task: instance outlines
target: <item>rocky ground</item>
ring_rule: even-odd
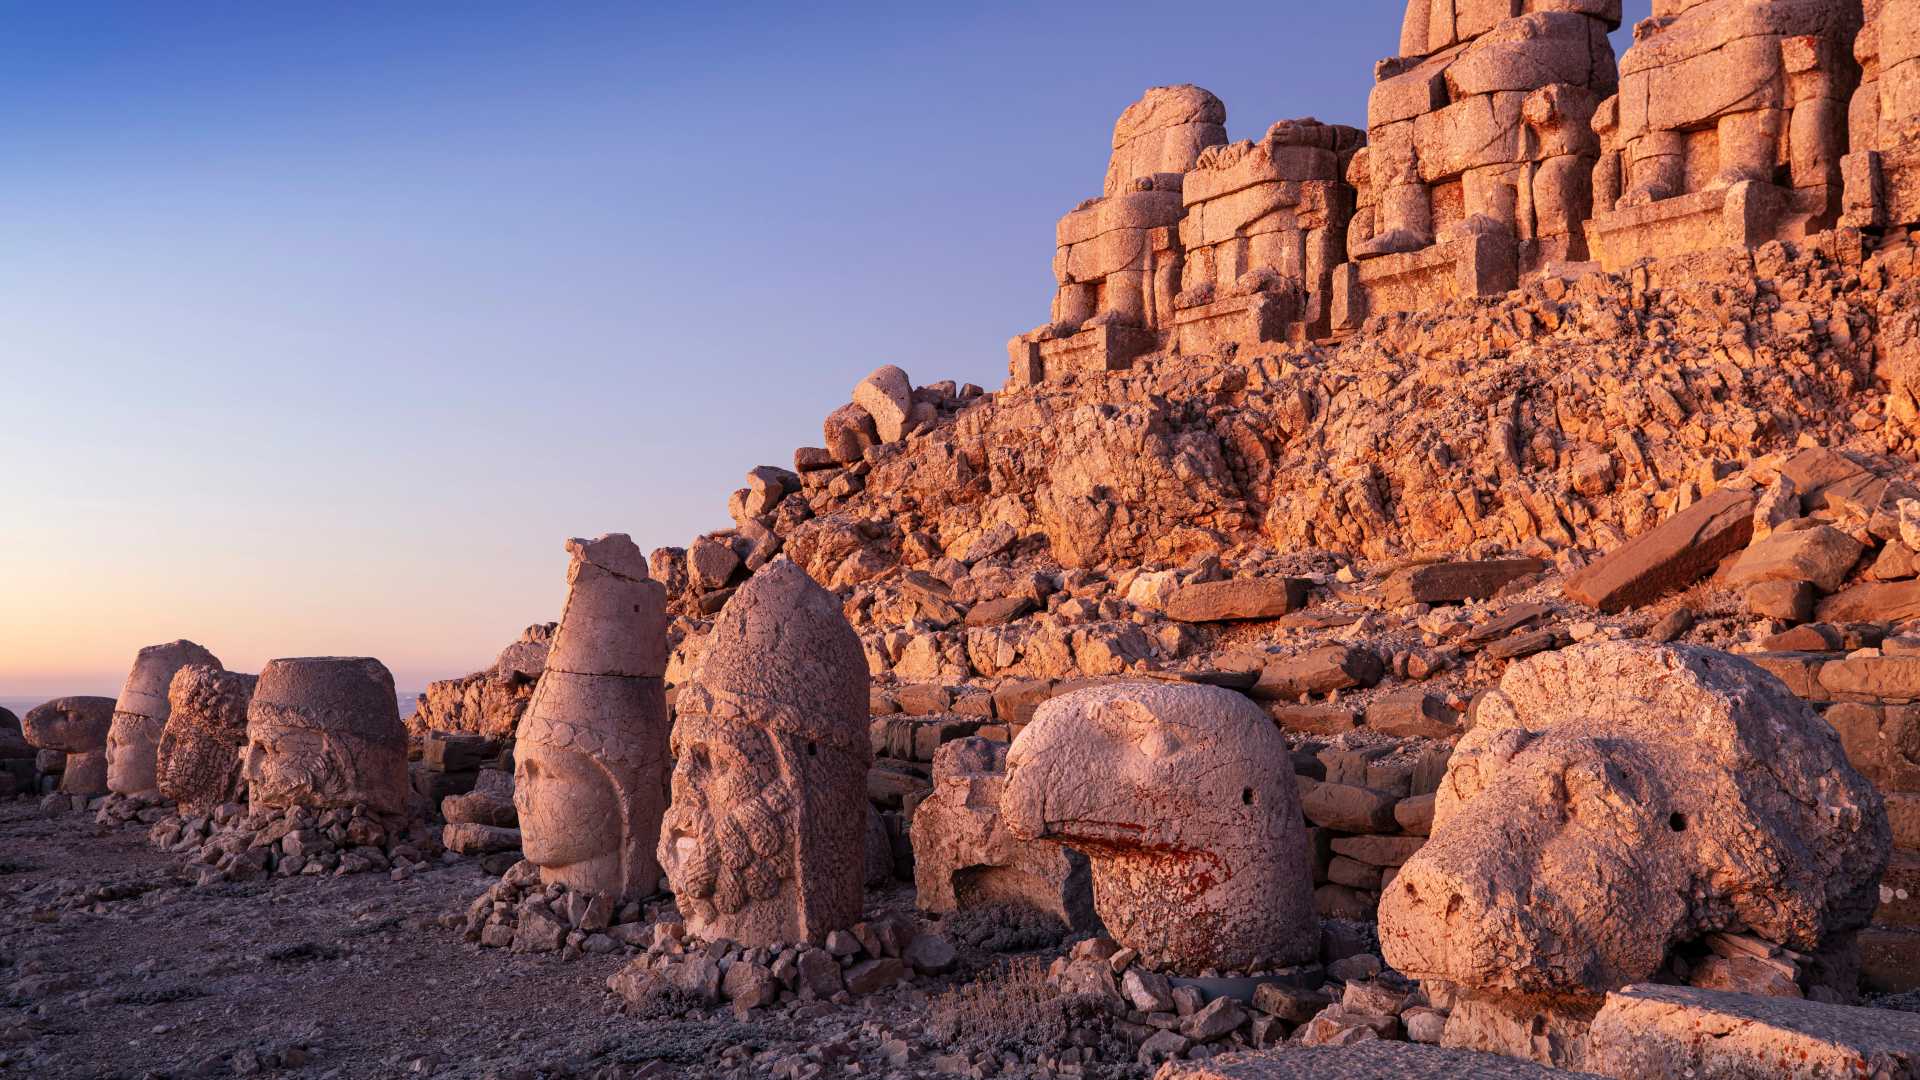
[[[643,1015],[627,1015],[606,981],[630,959],[624,953],[568,959],[482,948],[462,940],[460,913],[491,881],[473,860],[454,861],[399,881],[378,874],[291,877],[197,887],[180,857],[151,849],[141,828],[104,828],[82,813],[45,818],[31,800],[0,803],[0,1075],[46,1078],[326,1077],[616,1078],[670,1076],[966,1075],[1004,1043],[1017,1061],[1034,1052],[1022,1039],[1037,1033],[1065,1043],[1072,1033],[1063,1013],[1005,990],[1006,978],[975,979],[992,958],[963,948],[963,976],[918,980],[913,986],[844,1003],[811,1002],[755,1011],[744,1018],[670,1001]],[[1148,1071],[1131,1065],[1063,1074],[1121,1076]],[[903,897],[870,897],[880,907],[899,907]],[[1026,982],[1037,988],[1044,962],[1036,961]]]

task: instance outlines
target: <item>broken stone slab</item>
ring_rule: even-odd
[[[1775,581],[1809,581],[1823,593],[1832,593],[1838,590],[1865,550],[1860,542],[1831,526],[1819,525],[1809,528],[1776,532],[1744,549],[1727,574],[1727,584],[1737,587]]]
[[[442,829],[442,843],[447,849],[464,855],[475,856],[499,852],[519,850],[523,845],[520,829],[498,827],[474,823],[448,823]]]
[[[969,627],[984,627],[1000,625],[1014,621],[1036,610],[1037,606],[1033,599],[1023,596],[1007,596],[981,602],[968,609],[964,621]]]
[[[1768,997],[1695,988],[1647,984],[1630,986],[1608,994],[1588,1033],[1586,1067],[1605,1076],[1638,1080],[1679,1080],[1696,1077],[1908,1077],[1920,1072],[1920,1015],[1895,1010],[1850,1007],[1794,998]]]
[[[1515,659],[1550,650],[1559,646],[1562,642],[1559,632],[1551,628],[1545,628],[1503,638],[1487,645],[1484,651],[1490,657],[1497,659]]]
[[[1790,479],[1801,496],[1803,506],[1809,511],[1828,508],[1838,498],[1871,507],[1878,504],[1888,485],[1886,480],[1834,451],[1819,446],[1801,449],[1781,464],[1780,473]]]
[[[1258,681],[1252,691],[1253,697],[1265,699],[1297,699],[1304,694],[1324,694],[1334,690],[1374,686],[1384,674],[1384,666],[1377,655],[1365,647],[1336,644],[1317,648],[1291,656],[1269,658],[1263,667]]]
[[[1754,584],[1747,589],[1744,599],[1747,611],[1754,616],[1792,622],[1803,622],[1813,617],[1819,592],[1812,582],[1803,580],[1766,580]]]
[[[1359,726],[1360,716],[1354,710],[1332,705],[1302,705],[1276,702],[1267,706],[1267,711],[1277,724],[1285,730],[1318,735],[1334,735],[1353,730]]]
[[[1164,611],[1168,617],[1183,622],[1211,622],[1273,618],[1285,615],[1303,606],[1311,583],[1301,578],[1246,578],[1191,584],[1180,587],[1167,601]]]
[[[1396,798],[1388,793],[1357,786],[1335,783],[1318,783],[1302,778],[1301,804],[1305,816],[1313,824],[1343,832],[1356,833],[1377,833],[1393,828]]]
[[[1752,536],[1755,495],[1752,491],[1727,489],[1713,493],[1568,577],[1563,589],[1567,597],[1610,614],[1647,603],[1670,590],[1687,586],[1714,570],[1724,558],[1744,548]]]
[[[1560,1071],[1516,1059],[1464,1050],[1378,1039],[1369,1032],[1367,1038],[1347,1045],[1321,1046],[1298,1046],[1290,1044],[1266,1050],[1224,1054],[1202,1061],[1167,1061],[1153,1080],[1402,1080],[1583,1080],[1598,1080],[1590,1074]]]
[[[1852,657],[1829,661],[1820,667],[1818,677],[1820,686],[1831,694],[1854,694],[1885,699],[1920,699],[1920,656],[1878,656],[1874,657]]]
[[[1920,617],[1920,581],[1910,580],[1897,582],[1857,584],[1822,600],[1816,608],[1816,617],[1823,622],[1890,622]]]
[[[1453,603],[1490,598],[1502,588],[1516,579],[1545,570],[1547,565],[1542,559],[1523,558],[1518,559],[1462,561],[1403,568],[1390,575],[1384,586],[1384,595],[1395,607],[1416,603]]]
[[[1398,737],[1446,738],[1460,733],[1458,714],[1437,696],[1417,688],[1384,695],[1367,706],[1366,719],[1368,728]]]
[[[1401,867],[1426,844],[1425,838],[1414,836],[1361,835],[1335,838],[1331,841],[1332,851],[1355,861],[1378,867]]]

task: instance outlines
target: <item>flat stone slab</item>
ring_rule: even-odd
[[[1884,1009],[1832,1005],[1801,999],[1754,996],[1693,988],[1641,984],[1608,995],[1590,1030],[1586,1066],[1607,1075],[1645,1080],[1690,1077],[1912,1077],[1920,1073],[1920,1014]]]
[[[1705,497],[1647,532],[1614,550],[1567,579],[1563,590],[1568,597],[1605,612],[1616,612],[1648,603],[1670,590],[1685,587],[1714,570],[1723,559],[1746,546],[1752,535],[1755,494],[1747,490],[1721,490]]]
[[[1168,617],[1183,622],[1205,622],[1273,618],[1288,614],[1304,604],[1310,582],[1299,578],[1275,577],[1271,578],[1243,578],[1181,586],[1167,601],[1164,611]]]
[[[1548,1078],[1598,1080],[1590,1074],[1572,1073],[1513,1058],[1400,1041],[1366,1041],[1343,1047],[1279,1047],[1271,1050],[1230,1054],[1199,1062],[1167,1062],[1155,1075],[1155,1080],[1402,1080],[1530,1080]]]
[[[1504,586],[1523,576],[1545,570],[1548,564],[1540,559],[1523,558],[1517,559],[1447,562],[1404,568],[1393,573],[1383,587],[1388,602],[1402,606],[1415,603],[1445,603],[1490,598]]]

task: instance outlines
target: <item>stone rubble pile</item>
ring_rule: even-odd
[[[725,1003],[742,1018],[754,1009],[815,1000],[844,1004],[856,997],[888,990],[917,976],[935,976],[953,969],[957,952],[943,937],[902,918],[855,922],[849,929],[831,931],[819,945],[773,943],[751,946],[723,939],[709,941],[693,937],[682,922],[653,923],[645,951],[608,980],[608,987],[632,1009],[647,1009],[664,997],[674,998],[688,1007],[709,1008]]]
[[[164,813],[152,823],[147,839],[157,848],[185,855],[200,885],[281,876],[389,872],[403,877],[439,858],[442,849],[429,830],[398,824],[364,804],[320,810],[303,805],[249,810],[240,803],[224,803],[200,814]]]

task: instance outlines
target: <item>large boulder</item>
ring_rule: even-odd
[[[1570,648],[1516,663],[1481,701],[1437,795],[1431,839],[1384,891],[1379,911],[1382,947],[1389,964],[1410,975],[1499,993],[1596,995],[1656,974],[1673,948],[1718,931],[1740,931],[1810,954],[1869,921],[1891,840],[1881,797],[1847,762],[1838,735],[1778,680],[1740,658],[1704,648],[1615,642]]]
[[[1291,965],[1317,956],[1318,936],[1304,821],[1287,745],[1273,721],[1243,695],[1211,686],[1122,682],[1083,690],[1047,701],[1011,746],[1001,812],[1009,832],[1023,839],[1056,841],[1082,851],[1091,859],[1095,908],[1116,940],[1139,951],[1147,962],[1192,975],[1206,968],[1248,970]]]

